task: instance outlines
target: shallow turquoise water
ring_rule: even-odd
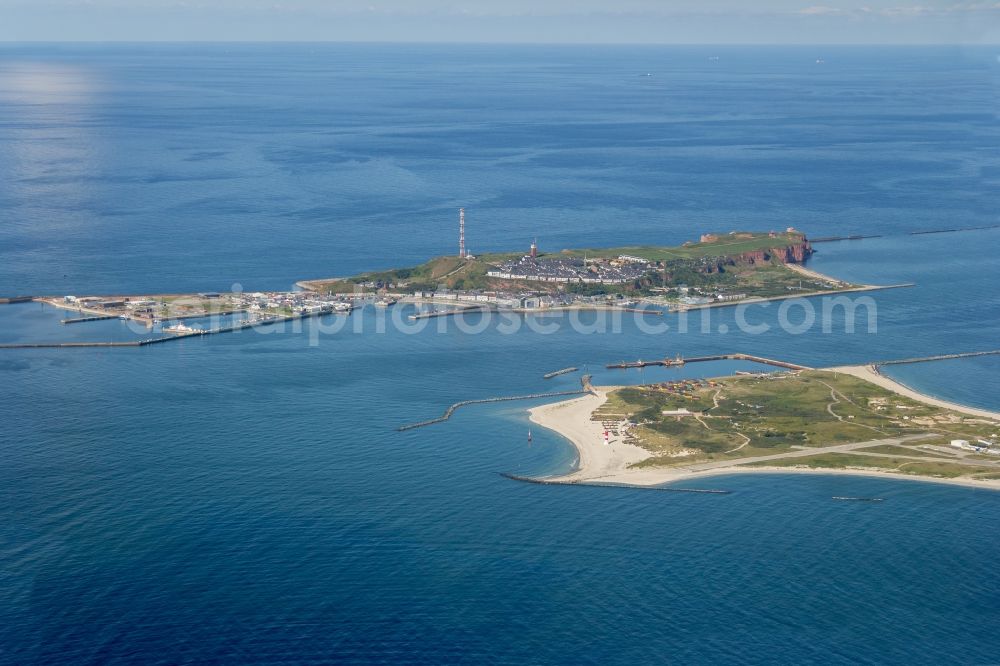
[[[734,492],[720,496],[512,483],[498,474],[568,470],[575,458],[569,443],[544,430],[526,442],[528,402],[463,408],[447,424],[399,434],[394,427],[436,415],[455,400],[575,388],[579,374],[543,381],[541,374],[573,364],[605,384],[728,373],[749,364],[718,363],[627,373],[602,368],[621,359],[743,351],[819,366],[997,347],[998,230],[912,237],[908,229],[982,224],[996,211],[995,61],[988,52],[844,50],[820,73],[801,50],[726,51],[732,66],[712,70],[699,49],[471,49],[348,47],[33,47],[0,48],[0,165],[5,222],[0,228],[0,293],[145,290],[288,287],[294,279],[401,263],[450,250],[454,207],[468,206],[478,249],[509,248],[538,235],[544,247],[686,240],[709,228],[800,225],[811,233],[879,232],[886,238],[819,245],[811,266],[846,279],[917,286],[875,293],[877,332],[846,334],[840,313],[828,333],[789,334],[777,327],[779,305],[749,308],[746,319],[772,328],[761,336],[740,333],[734,309],[711,310],[707,323],[648,335],[630,318],[604,332],[463,333],[451,322],[413,334],[378,329],[377,311],[357,311],[344,329],[244,332],[139,349],[11,351],[0,356],[0,661],[7,663],[281,663],[990,662],[997,655],[999,493],[918,482],[826,476],[716,477],[709,485]],[[893,367],[910,386],[971,404],[1000,409],[995,358]],[[30,304],[0,307],[0,342],[46,339],[135,339],[121,321],[59,326],[60,312]],[[885,497],[877,504],[830,501],[835,494]],[[30,70],[37,86],[4,74]]]

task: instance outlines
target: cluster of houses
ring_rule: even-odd
[[[126,318],[152,319],[157,318],[167,319],[173,316],[193,316],[205,310],[205,301],[219,300],[219,308],[209,308],[209,311],[219,311],[244,310],[254,314],[279,311],[305,315],[326,312],[351,311],[351,302],[342,297],[323,295],[311,292],[263,292],[228,294],[206,292],[195,295],[168,300],[145,297],[106,298],[65,296],[62,300],[67,304],[92,311],[100,311]]]
[[[241,309],[245,309],[252,313],[277,310],[284,311],[289,311],[299,314],[314,314],[333,311],[347,311],[351,310],[351,304],[342,297],[323,295],[313,292],[255,292],[234,296],[235,304]]]
[[[544,309],[583,304],[598,306],[613,304],[619,307],[634,305],[635,301],[616,296],[587,296],[568,294],[555,295],[531,293],[513,293],[498,291],[469,291],[440,289],[436,291],[415,291],[413,298],[460,305],[494,305],[498,307],[522,310]]]
[[[496,278],[543,282],[597,284],[625,284],[641,278],[648,272],[649,262],[641,258],[624,255],[614,259],[540,258],[527,255],[518,259],[502,263],[493,269],[487,272],[487,276]]]
[[[493,292],[450,290],[439,290],[434,292],[426,291],[416,291],[413,297],[437,301],[452,302],[459,304],[484,304],[495,305],[501,308],[524,309],[539,309],[563,306],[579,301],[580,297],[556,295],[516,294],[501,292]]]
[[[723,292],[702,290],[695,287],[690,287],[683,286],[676,288],[679,302],[685,305],[701,305],[713,303],[732,302],[743,300],[749,296],[745,293],[727,293]]]

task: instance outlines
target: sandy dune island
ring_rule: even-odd
[[[885,444],[894,445],[920,440],[924,435],[877,439],[784,453],[772,456],[747,457],[696,463],[679,467],[629,467],[652,456],[649,451],[625,441],[620,431],[605,443],[605,429],[602,423],[591,420],[591,414],[607,400],[607,393],[621,387],[594,387],[593,394],[532,408],[529,413],[532,422],[561,434],[573,443],[579,455],[577,468],[569,474],[544,478],[550,482],[619,484],[645,487],[704,477],[734,474],[757,473],[856,475],[943,483],[1000,490],[1000,480],[921,476],[870,469],[820,469],[804,467],[767,467],[766,460],[814,456],[820,453],[841,453]],[[915,400],[970,415],[1000,421],[1000,413],[952,403],[916,392],[878,373],[870,366],[845,366],[828,369],[858,377]]]

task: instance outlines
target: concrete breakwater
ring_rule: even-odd
[[[255,321],[249,321],[241,322],[228,326],[211,329],[187,332],[162,337],[131,341],[113,342],[65,342],[9,343],[0,344],[0,349],[60,348],[113,347],[140,347],[194,337],[199,337],[273,325],[296,320],[327,315],[335,312],[316,312],[314,313],[300,314]]]
[[[117,342],[74,342],[52,343],[8,343],[0,344],[0,349],[21,349],[44,348],[74,348],[97,347],[138,347],[160,341],[162,340],[145,340],[141,341]]]
[[[238,308],[236,309],[222,310],[209,312],[182,314],[165,317],[164,319],[168,321],[178,321],[188,319],[206,319],[214,317],[230,316],[231,315],[247,312],[246,308]],[[151,323],[151,318],[137,317],[131,317],[139,321],[146,321]]]
[[[612,307],[611,310],[636,313],[653,316],[663,316],[664,312],[661,310],[651,309],[639,307]]]
[[[478,404],[556,397],[588,394],[590,390],[580,389],[582,390],[531,394],[515,396],[506,396],[472,400],[462,401],[453,404],[447,408],[443,415],[437,418],[401,426],[396,429],[400,432],[436,424],[449,420],[455,411],[461,407]]]
[[[831,242],[847,240],[855,240],[875,238],[881,238],[881,235],[850,235],[848,236],[832,236],[816,238],[810,238],[810,242],[814,244],[816,243]]]
[[[14,297],[0,297],[0,304],[10,304],[30,302],[34,300],[34,296],[16,296]]]
[[[730,494],[732,491],[715,489],[699,489],[679,488],[660,486],[635,486],[623,484],[606,483],[587,481],[563,481],[555,479],[550,479],[522,476],[507,472],[501,472],[499,476],[516,481],[540,485],[553,485],[609,488],[650,490],[664,492],[673,492],[707,494]]]
[[[671,305],[668,310],[669,313],[677,313],[703,309],[736,307],[778,301],[829,296],[835,297],[841,294],[877,291],[914,287],[916,283],[902,283],[887,285],[865,285],[854,287],[839,288],[825,291],[807,291],[783,295],[764,297],[751,297],[739,300],[722,302],[715,302],[695,304]],[[837,281],[833,278],[827,278],[832,281]]]
[[[922,235],[931,234],[950,233],[985,230],[1000,228],[1000,225],[995,224],[993,225],[971,227],[966,227],[946,229],[914,231],[909,232],[909,235]]]
[[[82,323],[115,319],[119,319],[119,315],[96,315],[93,316],[63,319],[60,323],[65,325],[67,324]]]
[[[426,319],[440,317],[456,316],[476,312],[485,312],[492,309],[487,306],[472,306],[445,310],[439,310],[428,312],[423,312],[409,315],[408,318],[412,320]]]
[[[189,336],[182,335],[131,341],[114,341],[70,342],[6,343],[0,344],[0,349],[27,349],[50,348],[98,348],[121,347],[140,347],[167,342]]]
[[[920,235],[950,233],[964,232],[1000,228],[1000,225],[993,225],[927,230],[920,230],[905,232],[908,235]],[[854,234],[856,235],[838,236],[831,236],[814,238],[810,238],[810,244],[848,240],[855,240],[877,238],[885,237],[882,235],[866,235]]]
[[[609,369],[617,369],[640,368],[655,366],[680,366],[690,363],[724,360],[744,360],[792,370],[807,370],[812,368],[803,365],[757,356],[739,353],[735,353],[683,358],[679,356],[674,359],[666,358],[658,360],[626,362],[605,365]]]
[[[171,340],[225,333],[279,324],[287,322],[338,313],[328,310],[326,311],[297,314],[258,320],[243,321],[227,326],[181,333],[172,336],[144,341],[144,344],[152,344]]]
[[[871,364],[877,371],[879,367],[889,365],[895,365],[919,363],[932,361],[954,359],[994,355],[1000,355],[1000,350],[989,350],[987,351],[967,352],[937,355],[925,357],[921,357],[875,362]]]
[[[579,369],[576,367],[568,367],[542,375],[544,379],[550,379],[561,375],[566,374],[577,371]]]

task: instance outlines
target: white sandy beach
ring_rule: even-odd
[[[561,478],[567,481],[583,481],[619,475],[626,472],[627,465],[649,457],[649,452],[640,447],[622,442],[620,437],[611,438],[609,445],[604,444],[602,424],[591,420],[591,414],[605,402],[607,392],[615,387],[595,388],[595,393],[564,401],[540,406],[529,410],[531,421],[560,433],[572,442],[577,449],[579,458],[577,470]]]
[[[532,408],[529,412],[531,421],[561,434],[574,444],[579,456],[577,468],[569,474],[547,480],[571,483],[598,482],[642,486],[660,485],[683,480],[735,474],[762,473],[842,475],[863,476],[942,483],[995,490],[1000,490],[1000,480],[984,480],[964,478],[938,478],[867,469],[824,469],[777,467],[754,467],[736,466],[739,460],[694,464],[690,469],[668,468],[628,468],[632,464],[652,456],[646,450],[613,437],[609,445],[604,444],[602,423],[591,420],[591,414],[605,402],[607,393],[618,387],[595,387],[595,394]],[[1000,420],[999,413],[954,404],[917,393],[892,381],[863,366],[851,366],[831,369],[857,376],[914,399],[972,415]],[[845,451],[856,447],[877,445],[879,441],[843,445]],[[804,457],[817,453],[813,451],[802,451],[797,454]],[[742,462],[752,462],[753,457]]]
[[[970,415],[996,420],[1000,420],[1000,412],[977,408],[947,401],[920,393],[884,375],[877,373],[872,366],[861,365],[863,366],[842,366],[825,369],[832,372],[838,372],[858,377],[886,389],[920,402]]]

